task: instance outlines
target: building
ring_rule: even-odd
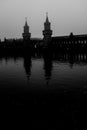
[[[25,41],[29,41],[31,37],[31,33],[29,31],[29,27],[27,23],[27,19],[26,17],[25,22],[24,31],[22,35],[23,37],[24,42]]]
[[[44,24],[43,36],[44,36],[43,40],[46,42],[50,42],[51,40],[52,32],[51,27],[51,23],[49,22],[48,13],[46,13],[46,20]]]

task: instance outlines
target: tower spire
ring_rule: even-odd
[[[25,25],[27,25],[28,27],[27,21],[27,17],[25,17]]]
[[[27,17],[25,17],[26,22],[27,21]]]
[[[48,17],[48,12],[46,12],[46,17]]]
[[[48,16],[48,12],[46,12],[46,22],[49,22]]]
[[[46,12],[46,21],[44,23],[44,28],[43,33],[44,39],[43,37],[44,41],[50,42],[48,41],[51,41],[52,30],[51,29],[51,23],[49,21],[48,16],[48,12]]]
[[[25,20],[24,31],[22,35],[24,40],[30,40],[31,35],[29,31],[29,27],[27,21],[27,17],[25,17]]]

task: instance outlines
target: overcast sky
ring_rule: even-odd
[[[52,26],[53,34],[55,36],[65,35],[69,35],[70,32],[74,32],[74,34],[87,34],[87,0],[0,0],[0,38],[3,39],[4,37],[11,38],[22,38],[23,26],[25,22],[25,17],[27,17],[30,28],[31,36],[34,37],[42,37],[43,24],[45,20],[46,14],[46,12],[48,12],[50,21]]]

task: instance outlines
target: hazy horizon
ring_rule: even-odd
[[[35,0],[0,0],[0,39],[4,40],[4,37],[9,38],[22,38],[23,28],[23,27],[25,23],[25,17],[27,17],[28,24],[30,27],[31,37],[43,37],[42,32],[44,25],[43,25],[46,18],[46,13],[47,11],[49,15],[49,19],[51,23],[51,27],[53,31],[53,36],[68,35],[72,32],[75,34],[87,34],[87,14],[86,16],[87,8],[87,0]]]

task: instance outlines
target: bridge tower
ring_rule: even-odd
[[[51,40],[52,32],[51,27],[51,23],[49,22],[48,13],[46,13],[46,20],[44,24],[43,36],[44,36],[43,40],[46,42],[50,42]]]
[[[24,42],[25,41],[29,41],[31,36],[31,33],[29,31],[29,27],[27,23],[27,18],[25,18],[25,20],[24,31],[22,35],[23,37]]]

